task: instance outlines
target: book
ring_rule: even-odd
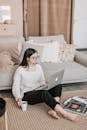
[[[87,98],[81,97],[73,97],[71,98],[70,98],[64,102],[63,107],[65,109],[68,111],[79,114],[83,115],[87,115]]]
[[[83,97],[79,97],[82,99],[87,102],[87,98]]]

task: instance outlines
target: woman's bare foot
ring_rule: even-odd
[[[75,122],[79,120],[79,118],[77,114],[75,114],[68,112],[61,107],[60,105],[56,105],[55,110],[58,114],[59,113],[65,118],[72,121],[76,121]]]
[[[71,113],[69,112],[65,112],[65,114],[63,116],[67,119],[75,122],[79,121],[79,116],[76,114]]]
[[[48,113],[49,115],[56,119],[60,119],[60,118],[57,114],[57,112],[51,109],[48,111]]]

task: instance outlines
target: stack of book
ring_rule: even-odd
[[[75,96],[75,97],[70,98],[65,101],[63,105],[64,109],[66,109],[68,111],[79,114],[83,115],[87,115],[87,98]]]

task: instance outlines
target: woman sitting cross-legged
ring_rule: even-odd
[[[72,121],[77,121],[78,119],[77,115],[66,111],[60,106],[59,99],[61,96],[62,89],[62,85],[58,85],[53,87],[52,89],[48,90],[37,90],[37,88],[43,85],[45,86],[46,85],[45,80],[44,74],[41,66],[37,63],[38,53],[35,49],[29,48],[25,51],[23,59],[21,63],[17,69],[15,73],[13,81],[12,92],[17,102],[18,106],[21,106],[23,101],[27,101],[29,105],[30,104],[33,105],[35,104],[44,102],[45,103],[50,107],[50,110],[48,110],[48,114],[53,117],[57,119],[59,119],[60,118],[58,114],[61,114],[63,117]]]

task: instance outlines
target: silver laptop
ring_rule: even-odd
[[[63,78],[64,70],[65,69],[63,69],[59,70],[58,72],[56,72],[48,77],[47,80],[47,86],[42,86],[36,89],[37,90],[48,90],[58,85],[59,84],[61,84]]]

